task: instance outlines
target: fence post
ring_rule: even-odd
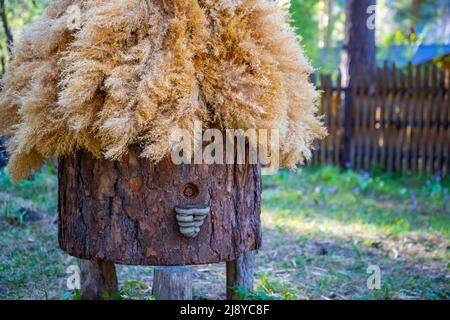
[[[341,165],[344,169],[351,165],[351,154],[352,132],[352,120],[353,102],[354,104],[353,97],[353,87],[352,82],[354,81],[349,81],[349,83],[344,90],[345,95],[344,106],[343,134],[343,153],[341,159]]]

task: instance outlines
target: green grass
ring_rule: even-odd
[[[358,172],[330,167],[316,169],[305,169],[292,174],[284,171],[280,175],[264,177],[263,210],[263,222],[266,228],[266,245],[275,249],[283,261],[266,256],[266,267],[272,269],[269,279],[277,280],[277,272],[285,268],[287,273],[286,280],[294,289],[299,298],[336,299],[450,299],[449,272],[450,180],[426,177],[402,176],[372,172]],[[367,269],[371,265],[378,265],[381,269],[382,288],[378,290],[369,290],[366,285],[368,276]]]
[[[325,167],[320,169],[311,169],[300,171],[294,174],[285,172],[273,177],[268,177],[264,180],[267,191],[264,195],[264,209],[269,210],[275,210],[278,216],[283,213],[290,216],[296,216],[306,218],[314,214],[313,220],[322,219],[338,223],[364,225],[394,235],[399,235],[409,231],[438,232],[448,237],[450,222],[448,212],[450,181],[446,178],[443,182],[438,178],[414,177],[410,176],[402,177],[389,174],[357,173],[353,171],[342,171],[334,167]]]
[[[17,185],[13,184],[8,174],[4,171],[0,171],[0,267],[0,299],[50,299],[49,292],[54,292],[56,287],[63,287],[61,275],[65,272],[64,266],[72,259],[66,256],[58,249],[56,228],[57,182],[54,166],[48,165],[31,180],[21,182]],[[32,210],[38,212],[41,220],[34,222],[27,220],[23,209]],[[54,295],[50,298],[59,298]]]
[[[264,247],[258,254],[255,291],[236,289],[241,297],[247,299],[450,299],[449,231],[450,223],[450,180],[426,177],[398,176],[376,172],[362,173],[330,167],[310,168],[291,173],[284,171],[277,175],[264,177],[263,207]],[[78,294],[66,290],[67,267],[76,263],[75,259],[65,254],[58,248],[56,219],[57,201],[57,182],[54,166],[50,164],[30,180],[14,185],[6,172],[0,172],[0,299],[76,299]],[[151,299],[152,268],[118,266],[122,299]],[[224,264],[196,267],[194,275],[194,296],[199,299],[223,299],[225,290]],[[369,275],[366,270],[372,264],[381,268],[381,290],[369,290],[366,285]],[[41,219],[33,222],[29,215],[29,211],[36,212]]]

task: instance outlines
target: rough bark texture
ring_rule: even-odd
[[[59,168],[59,240],[61,248],[70,254],[79,258],[105,260],[121,264],[144,265],[167,265],[172,266],[214,263],[235,260],[244,252],[257,250],[261,245],[260,216],[261,178],[259,165],[175,165],[168,159],[155,165],[145,159],[137,157],[139,150],[135,149],[120,161],[113,162],[94,158],[88,153],[81,151],[70,157],[60,159]],[[206,205],[211,208],[211,212],[204,222],[197,237],[191,239],[181,235],[174,207],[186,205]]]
[[[154,271],[153,294],[157,300],[192,300],[192,267],[156,267]]]
[[[227,300],[234,300],[238,299],[235,288],[238,287],[243,288],[249,290],[253,290],[254,276],[254,268],[255,264],[256,252],[248,252],[243,254],[236,260],[227,262],[226,266],[227,282]]]
[[[102,261],[96,261],[80,260],[81,282],[81,300],[95,300],[110,299],[114,297],[118,294],[118,284],[115,267],[113,263]]]

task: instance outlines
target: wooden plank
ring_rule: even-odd
[[[380,125],[382,140],[382,145],[380,149],[380,163],[382,167],[386,169],[387,147],[388,142],[386,138],[386,111],[388,103],[387,102],[387,94],[388,96],[387,90],[388,78],[387,71],[388,73],[386,60],[383,65],[381,81],[380,85],[381,89],[380,113]]]
[[[370,66],[369,69],[370,92],[369,103],[370,101],[369,108],[369,115],[370,137],[370,166],[373,167],[378,163],[377,158],[378,141],[377,132],[377,128],[376,111],[377,105],[376,80],[377,74],[375,66]]]
[[[351,98],[349,102],[344,103],[344,117],[343,121],[344,125],[343,135],[344,147],[344,153],[343,155],[346,160],[345,167],[349,167],[354,168],[355,164],[356,144],[354,139],[357,128],[356,122],[358,118],[357,114],[358,110],[355,106],[355,100],[357,93],[357,85],[352,85],[350,89],[346,87],[346,94],[350,94],[352,98]],[[351,74],[355,74],[354,70]],[[355,66],[351,67],[355,69]],[[355,81],[352,82],[355,83]]]
[[[365,84],[363,81],[364,67],[363,63],[357,67],[357,81],[355,81],[357,87],[356,90],[356,96],[354,100],[355,120],[356,120],[354,132],[353,137],[356,142],[355,161],[355,166],[358,170],[362,170],[363,154],[362,154],[364,135],[364,94]]]
[[[334,129],[333,133],[334,137],[332,137],[334,145],[334,164],[340,164],[341,149],[342,133],[341,135],[342,130],[341,129],[343,125],[342,120],[342,105],[343,107],[342,98],[342,86],[341,88],[342,81],[342,77],[340,71],[338,74],[336,86],[337,90],[336,91],[336,102],[333,119],[334,121]]]
[[[407,87],[408,89],[406,93],[405,92],[407,98],[406,103],[405,117],[407,122],[406,127],[406,158],[405,162],[407,171],[412,171],[412,131],[414,120],[414,98],[412,93],[414,85],[413,72],[412,64],[413,63],[409,62],[407,68]]]
[[[428,166],[427,171],[431,174],[436,174],[438,170],[437,171],[436,164],[436,158],[435,154],[438,143],[439,131],[439,119],[438,112],[439,114],[440,97],[437,86],[437,67],[434,63],[431,68],[431,75],[429,91],[427,101],[428,99],[429,117],[429,129],[428,127],[429,135],[429,139],[427,139],[427,155],[428,159],[427,166]]]
[[[365,87],[363,107],[364,129],[364,147],[363,151],[364,155],[364,159],[363,166],[365,170],[371,169],[370,157],[371,153],[370,152],[371,148],[372,134],[373,132],[371,124],[371,99],[370,95],[371,87],[370,70],[369,70],[371,66],[365,66],[363,76],[363,82]]]
[[[424,71],[421,90],[420,91],[420,105],[421,107],[419,115],[420,129],[419,138],[420,136],[420,147],[419,151],[420,155],[420,172],[426,175],[427,171],[427,162],[428,158],[426,145],[428,140],[429,130],[428,132],[429,124],[429,119],[428,96],[428,92],[429,88],[428,84],[429,78],[429,64],[423,65]]]
[[[332,119],[333,113],[332,115],[333,101],[333,91],[332,86],[333,88],[331,76],[326,77],[326,91],[327,89],[329,93],[327,96],[326,106],[325,104],[326,110],[327,124],[329,128],[333,129],[332,126]],[[327,164],[331,164],[332,162],[332,139],[329,138],[331,137],[327,137],[325,141],[326,142],[325,163]]]
[[[397,81],[395,64],[392,64],[390,70],[390,80],[388,85],[390,90],[389,98],[389,102],[386,106],[386,125],[387,149],[387,168],[388,172],[393,172],[394,168],[394,148],[397,137],[394,126],[393,127],[395,110],[397,106],[396,104],[397,102],[396,97]]]
[[[407,94],[405,94],[406,88],[406,81],[404,73],[399,69],[399,82],[398,105],[398,112],[396,115],[395,121],[397,122],[396,127],[397,132],[398,136],[396,141],[395,150],[395,171],[401,173],[403,170],[404,165],[403,162],[403,151],[402,149],[404,144],[406,132],[405,110],[406,106]]]
[[[321,109],[321,113],[325,118],[325,123],[328,127],[329,123],[329,119],[330,120],[327,113],[328,108],[327,105],[329,101],[329,98],[328,98],[331,94],[330,90],[327,84],[327,76],[321,73],[320,77],[323,93],[322,98]],[[326,163],[326,151],[327,145],[326,141],[329,139],[327,137],[326,139],[321,141],[320,144],[320,151],[318,155],[318,161],[320,165],[322,165]]]
[[[450,77],[449,79],[450,72],[441,71],[440,76],[440,82],[439,87],[441,92],[442,98],[442,106],[440,115],[441,127],[441,137],[442,135],[440,151],[441,149],[441,163],[440,170],[443,175],[450,175],[450,158],[449,149],[450,141],[448,138],[450,134],[450,129],[449,125],[450,119]]]
[[[379,116],[380,115],[379,110],[381,101],[380,94],[381,72],[379,68],[375,68],[374,71],[374,82],[373,80],[375,94],[374,103],[373,115],[374,119],[374,125],[375,131],[374,136],[375,140],[373,152],[373,164],[378,166],[380,160],[379,160],[381,141],[382,136],[381,135],[381,126]]]
[[[418,152],[420,140],[420,128],[418,128],[418,121],[420,118],[420,103],[419,98],[420,100],[421,78],[420,80],[421,75],[420,66],[416,66],[415,70],[414,79],[413,96],[412,113],[411,136],[411,163],[412,161],[411,169],[413,173],[417,173],[419,169],[418,164]]]
[[[444,154],[443,153],[443,143],[445,140],[445,124],[444,126],[445,118],[445,111],[446,107],[445,102],[445,73],[437,71],[435,89],[438,97],[435,103],[435,108],[437,133],[437,137],[435,151],[435,159],[436,157],[435,170],[436,174],[443,175]]]

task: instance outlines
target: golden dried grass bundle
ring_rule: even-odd
[[[294,33],[287,24],[287,13],[269,0],[99,0],[93,1],[71,0],[55,0],[47,9],[43,17],[29,27],[13,48],[13,58],[3,79],[3,90],[0,101],[0,131],[11,136],[9,150],[11,154],[9,168],[15,180],[26,177],[47,158],[67,155],[82,147],[100,158],[116,159],[125,153],[130,145],[143,144],[143,156],[158,162],[172,149],[171,141],[167,138],[174,129],[181,128],[192,130],[194,121],[201,121],[205,127],[218,126],[223,129],[276,128],[281,129],[281,146],[282,164],[290,168],[309,157],[312,140],[325,136],[325,130],[316,115],[317,92],[308,79],[312,69],[305,57]]]

